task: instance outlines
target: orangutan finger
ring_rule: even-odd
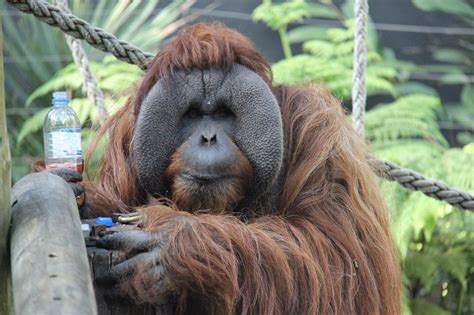
[[[111,268],[110,273],[111,278],[119,280],[127,277],[134,273],[138,268],[145,269],[151,268],[159,263],[159,254],[156,252],[147,253],[141,253]]]
[[[78,183],[69,183],[69,184],[73,191],[75,196],[77,197],[84,193],[85,191],[84,186]]]
[[[119,250],[140,252],[148,249],[154,246],[157,242],[157,236],[151,233],[142,231],[128,231],[106,236],[96,241],[96,247],[114,250]]]
[[[65,180],[67,182],[73,182],[73,183],[82,181],[83,179],[82,175],[78,172],[70,169],[64,168],[53,168],[55,169],[50,169],[46,171],[50,173],[59,176]]]

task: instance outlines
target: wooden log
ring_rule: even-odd
[[[12,190],[12,220],[10,249],[11,253],[12,282],[15,313],[24,315],[33,314],[97,314],[97,310],[84,240],[82,234],[79,215],[73,191],[62,178],[45,172],[28,175],[15,184]]]

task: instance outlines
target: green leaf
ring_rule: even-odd
[[[353,19],[354,17],[354,9],[355,1],[353,0],[347,0],[342,4],[341,8],[345,18],[348,19]]]
[[[326,33],[329,28],[328,26],[305,25],[303,26],[296,27],[288,31],[287,35],[289,43],[298,43],[314,39],[323,39],[327,38]]]
[[[390,141],[423,139],[426,141],[444,146],[447,146],[447,142],[438,129],[436,117],[436,109],[440,108],[440,100],[436,97],[425,95],[410,95],[401,97],[393,103],[377,107],[368,112],[366,116],[366,134],[368,139],[379,145],[386,143],[390,144]]]
[[[469,154],[470,154],[474,155],[474,143],[469,143],[471,144],[468,144],[463,147],[463,151]]]
[[[277,4],[273,4],[270,2],[265,2],[258,6],[253,12],[253,16],[254,20],[258,21],[262,21],[274,30],[279,30],[284,29],[290,24],[299,21],[305,17],[309,17],[310,16],[308,4],[303,0],[292,0]]]
[[[137,1],[131,3],[136,5],[127,7],[126,11],[129,11],[132,16],[131,22],[127,27],[123,34],[123,38],[127,38],[132,37],[132,34],[138,33],[149,18],[151,17],[157,4],[152,1],[141,3]]]
[[[440,81],[444,84],[450,85],[455,84],[464,84],[469,83],[469,78],[463,73],[451,73],[453,74],[449,74],[443,75],[440,79]]]
[[[354,37],[354,35],[353,31],[349,28],[344,29],[340,28],[333,28],[329,30],[328,29],[327,34],[329,39],[334,43],[339,43],[347,41],[353,41]]]
[[[442,62],[455,63],[463,64],[467,61],[469,57],[463,52],[459,50],[455,49],[443,48],[439,48],[441,49],[436,49],[433,54],[434,59],[435,59]]]
[[[306,41],[303,45],[303,50],[312,54],[312,55],[319,56],[326,58],[330,58],[335,53],[336,49],[335,50],[336,46],[329,42],[320,40],[313,40],[309,41]]]
[[[36,99],[42,96],[48,95],[55,91],[59,90],[70,89],[74,90],[78,89],[82,86],[83,82],[79,72],[76,65],[72,63],[60,70],[48,81],[38,87],[28,98],[26,102],[26,106],[30,106]]]
[[[421,73],[427,73],[429,74],[433,72],[448,73],[463,73],[463,69],[461,66],[452,64],[428,64],[424,65],[417,65],[415,71]]]
[[[400,96],[416,94],[423,94],[432,96],[437,97],[438,95],[436,90],[429,86],[419,82],[409,82],[398,84],[394,86],[396,96]]]
[[[474,8],[467,1],[463,0],[448,0],[450,1],[442,0],[413,0],[414,5],[420,9],[426,11],[442,11],[448,13],[474,17]]]
[[[451,186],[458,187],[469,192],[474,193],[474,171],[473,167],[474,155],[458,148],[453,148],[448,150],[447,150],[439,161],[439,164],[442,165],[440,174],[437,176]]]
[[[437,256],[429,253],[423,252],[414,252],[409,255],[405,260],[404,265],[404,270],[407,276],[413,281],[419,280],[424,288],[429,289],[431,288],[434,278],[434,276],[438,268],[438,261],[436,260]]]
[[[17,138],[17,146],[20,146],[24,139],[31,134],[41,129],[43,126],[46,115],[50,109],[49,107],[45,108],[38,112],[30,118],[29,119],[25,121]]]
[[[440,256],[438,261],[440,266],[442,270],[449,273],[453,276],[458,280],[460,284],[464,286],[466,282],[466,278],[470,265],[469,257],[466,254],[452,250],[452,251],[445,253],[441,256]]]
[[[84,124],[91,116],[93,111],[95,111],[94,107],[93,106],[89,101],[87,98],[74,98],[76,99],[72,99],[69,105],[75,112],[80,120],[81,124]]]
[[[474,85],[470,84],[466,84],[463,88],[461,95],[461,102],[463,106],[465,106],[471,110],[474,111]]]
[[[339,17],[339,13],[337,9],[322,4],[316,3],[309,3],[308,6],[309,15],[312,17],[326,18],[333,19],[338,19]]]
[[[412,300],[411,305],[412,314],[415,315],[450,315],[450,312],[447,311],[434,304],[431,303],[424,299],[419,298],[415,298],[417,299]]]
[[[472,123],[474,115],[474,109],[470,109],[470,108],[460,104],[445,104],[446,106],[445,105],[443,109],[444,111],[445,119],[452,122],[459,123],[466,126],[470,126]]]

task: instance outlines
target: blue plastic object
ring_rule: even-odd
[[[53,96],[52,105],[63,105],[69,103],[69,98],[68,100],[67,92],[63,91],[57,91],[53,93]]]
[[[106,226],[107,227],[112,227],[113,223],[112,218],[110,217],[97,217],[95,222],[97,223],[95,224],[101,224]]]

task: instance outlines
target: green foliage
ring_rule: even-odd
[[[44,108],[25,121],[18,135],[17,140],[17,145],[19,145],[23,142],[24,138],[30,134],[39,130],[43,125],[44,119],[50,108]]]
[[[458,50],[450,48],[442,48],[435,50],[433,54],[434,59],[439,60],[437,61],[452,63],[462,64],[466,62],[467,62],[468,57],[469,58],[465,52]]]
[[[289,43],[294,44],[301,43],[309,40],[318,39],[325,39],[327,30],[331,28],[329,26],[309,25],[303,25],[294,28],[288,31],[288,37]]]
[[[312,39],[304,41],[303,46],[304,54],[285,59],[274,64],[272,68],[274,75],[274,82],[280,84],[298,84],[319,81],[325,82],[336,96],[346,99],[350,99],[352,84],[352,72],[354,41],[353,42],[354,24],[352,21],[348,21],[345,28],[333,28],[325,30],[324,33],[317,33],[318,39]],[[373,50],[369,50],[367,57],[368,64],[367,71],[367,89],[368,95],[383,94],[395,94],[393,83],[397,76],[397,70],[385,64],[380,54]]]
[[[457,310],[458,315],[465,308],[464,293],[468,287],[468,279],[473,277],[472,263],[474,258],[472,254],[474,247],[474,216],[470,213],[462,212],[442,202],[429,198],[418,192],[408,191],[396,183],[383,182],[382,187],[392,215],[392,230],[402,259],[407,286],[413,299],[410,305],[412,314],[431,314],[433,310],[442,311],[437,301],[442,297],[444,309]],[[469,192],[474,193],[474,179],[473,168],[474,156],[473,143],[464,149],[448,148],[446,142],[436,127],[436,111],[440,104],[438,99],[432,96],[412,95],[401,97],[393,103],[378,107],[367,113],[366,126],[366,133],[371,142],[376,155],[393,161],[409,168],[417,170],[427,176],[441,180],[453,187],[458,187]],[[443,288],[442,283],[450,283],[450,289]],[[420,308],[421,303],[430,304]]]
[[[411,82],[406,82],[398,84],[394,87],[395,92],[397,96],[400,96],[414,94],[420,94],[433,96],[437,97],[438,95],[437,91],[431,87],[419,82],[414,82],[409,81]]]
[[[474,136],[472,133],[472,122],[474,119],[474,108],[472,105],[474,98],[474,89],[472,79],[466,73],[474,73],[474,41],[472,36],[457,36],[456,41],[451,46],[446,47],[442,44],[432,47],[430,47],[433,53],[433,59],[443,64],[435,65],[427,65],[417,68],[421,72],[425,72],[430,73],[434,72],[442,74],[441,79],[442,84],[449,85],[463,85],[463,91],[459,100],[451,104],[447,104],[439,114],[446,123],[463,127],[467,130],[471,129],[471,132],[461,132],[457,134],[457,142],[462,145],[466,144],[474,140]],[[458,20],[462,24],[469,28],[474,27],[474,2],[466,0],[452,0],[448,1],[440,0],[412,0],[413,4],[419,9],[430,12],[435,11],[451,14],[453,18]]]
[[[382,185],[386,200],[392,212],[392,229],[402,259],[407,285],[413,299],[410,305],[412,314],[430,314],[435,311],[443,311],[436,301],[445,294],[447,300],[443,301],[443,308],[462,311],[464,293],[467,289],[468,278],[474,271],[470,269],[473,259],[469,254],[474,246],[474,216],[470,213],[461,212],[442,202],[429,198],[418,192],[411,192],[394,183],[383,182]],[[393,161],[409,168],[417,170],[429,177],[436,178],[454,187],[460,187],[464,190],[474,193],[474,181],[473,170],[474,154],[472,144],[464,149],[448,148],[447,143],[437,128],[436,112],[441,105],[438,98],[426,95],[412,95],[401,97],[392,103],[377,107],[366,114],[366,134],[376,155]],[[450,290],[442,287],[442,283],[451,283]]]
[[[444,214],[438,217],[437,227],[429,241],[422,236],[412,243],[407,257],[404,261],[404,268],[405,274],[411,286],[412,298],[412,314],[431,314],[425,312],[433,307],[444,311],[449,310],[457,314],[472,314],[472,295],[468,297],[469,283],[473,277],[472,263],[474,258],[473,252],[474,248],[473,242],[474,234],[473,226],[474,222],[472,215],[458,211],[449,207],[445,207]],[[425,311],[413,304],[417,300],[422,300],[426,307]]]
[[[367,113],[366,130],[366,137],[379,149],[400,145],[400,143],[406,144],[407,139],[418,141],[425,141],[432,145],[440,145],[444,147],[449,145],[438,129],[436,121],[436,109],[441,106],[440,100],[436,97],[425,95],[414,95],[399,97],[394,103],[381,105]]]
[[[278,31],[278,30],[286,28],[288,24],[300,21],[304,18],[312,15],[309,9],[309,5],[303,0],[291,0],[278,4],[272,4],[271,1],[265,1],[254,10],[253,14],[253,18],[258,21],[262,21],[274,30]]]
[[[474,17],[474,9],[472,5],[466,0],[448,0],[450,1],[442,0],[413,0],[414,5],[420,9],[427,11],[436,11],[438,10],[453,14],[469,16],[470,17]]]
[[[437,306],[422,299],[417,298],[412,301],[411,306],[412,310],[412,314],[425,315],[450,315],[450,312],[448,312]]]
[[[341,98],[349,99],[351,94],[354,41],[354,22],[350,17],[352,13],[348,13],[346,8],[339,9],[329,1],[322,1],[318,3],[297,0],[274,4],[265,0],[253,13],[254,19],[263,21],[270,27],[279,32],[286,59],[273,64],[274,83],[281,84],[304,84],[310,82],[320,81],[325,82],[335,95]],[[401,71],[411,66],[409,64],[400,62],[391,54],[385,52],[381,53],[377,51],[377,38],[373,28],[369,27],[367,63],[367,89],[368,95],[384,94],[395,95],[394,82],[403,77]],[[289,24],[300,21],[304,17],[332,18],[340,20],[342,26],[329,28],[325,26],[308,25],[298,26],[287,32]],[[301,43],[304,53],[296,56],[292,56],[290,44]],[[296,8],[293,13],[290,8]]]

